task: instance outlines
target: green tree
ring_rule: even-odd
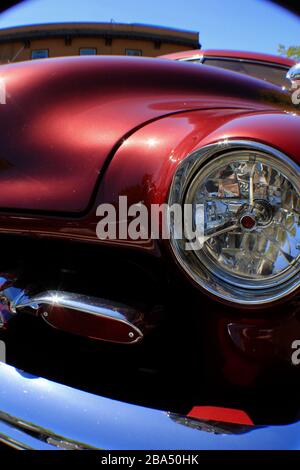
[[[285,47],[284,45],[280,44],[278,47],[278,51],[280,55],[284,55],[288,57],[297,61],[300,61],[300,46],[295,46]]]

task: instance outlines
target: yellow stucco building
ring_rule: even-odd
[[[0,30],[0,64],[39,58],[84,55],[137,55],[153,57],[164,54],[200,48],[198,32],[194,32],[154,26],[137,24],[103,23],[64,23],[58,24],[33,25]]]

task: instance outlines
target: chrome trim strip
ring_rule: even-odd
[[[204,58],[204,55],[202,54],[195,54],[195,55],[187,57],[177,59],[178,61],[183,62],[196,62],[202,63]]]
[[[290,425],[259,428],[254,427],[248,428],[241,434],[215,434],[205,431],[207,423],[201,429],[201,420],[198,429],[189,426],[189,420],[183,425],[166,412],[117,401],[78,390],[41,378],[30,375],[0,362],[0,441],[19,449],[56,450],[68,448],[73,449],[146,450],[165,449],[172,450],[231,449],[300,449],[300,422]]]
[[[232,304],[253,306],[271,303],[284,297],[298,289],[300,285],[300,280],[299,273],[284,282],[277,285],[271,288],[252,289],[248,289],[231,284],[221,273],[216,274],[209,270],[207,265],[202,264],[194,252],[185,249],[186,239],[176,239],[175,234],[175,230],[171,218],[170,223],[170,244],[175,257],[178,263],[188,275],[198,286],[214,296],[217,299],[222,299]],[[290,175],[297,175],[299,180],[298,189],[300,195],[300,170],[299,166],[283,153],[276,149],[263,144],[259,142],[239,140],[226,140],[205,146],[196,150],[186,157],[178,166],[174,175],[170,189],[168,202],[169,206],[176,204],[184,204],[186,192],[196,174],[200,171],[210,159],[234,150],[247,150],[261,152],[275,159],[282,164],[283,161],[290,169]]]

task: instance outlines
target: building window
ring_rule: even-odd
[[[81,55],[96,55],[97,53],[97,49],[95,48],[80,48],[79,53]]]
[[[49,50],[47,49],[42,49],[38,50],[32,50],[31,53],[31,58],[33,59],[37,59],[48,58],[49,56]]]
[[[142,51],[139,49],[125,49],[125,54],[129,56],[140,56],[142,55]]]

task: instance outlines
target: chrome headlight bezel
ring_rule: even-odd
[[[221,270],[213,271],[209,263],[202,261],[194,250],[186,250],[187,238],[178,239],[175,235],[174,221],[170,218],[170,242],[174,255],[181,266],[189,276],[198,286],[219,299],[227,301],[231,303],[247,305],[256,305],[267,304],[283,298],[297,289],[300,284],[300,263],[297,263],[295,270],[287,275],[283,282],[274,283],[263,288],[258,288],[250,283],[246,289],[242,283],[234,282]],[[187,193],[191,190],[193,183],[201,171],[205,171],[209,163],[220,156],[225,157],[231,153],[236,151],[257,153],[265,156],[266,160],[272,159],[286,177],[297,189],[298,194],[300,194],[300,169],[298,165],[282,152],[267,145],[255,141],[233,140],[225,140],[217,143],[208,145],[193,152],[181,162],[177,168],[171,185],[168,202],[169,206],[176,204],[184,206]]]

